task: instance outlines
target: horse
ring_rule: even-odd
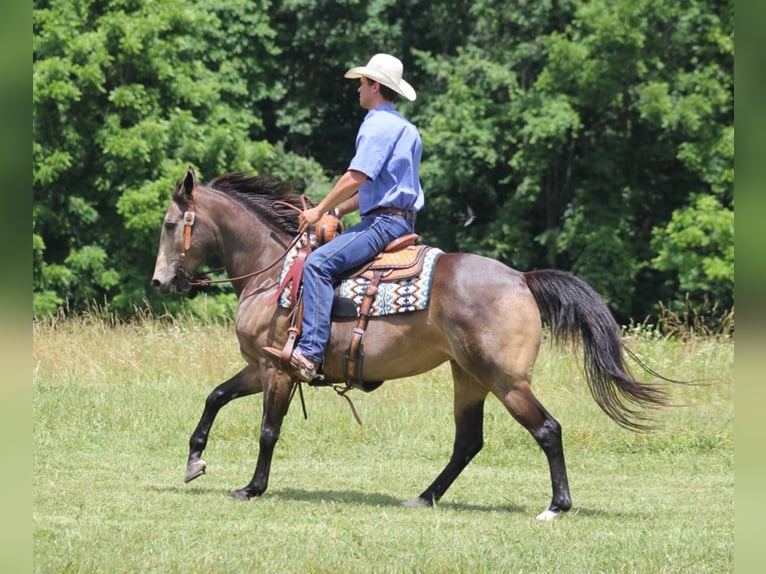
[[[652,429],[651,410],[667,405],[668,395],[661,386],[639,382],[630,373],[625,360],[626,354],[658,377],[622,344],[619,327],[600,295],[584,281],[567,272],[553,269],[520,272],[494,259],[475,254],[445,252],[436,261],[432,279],[430,303],[426,310],[370,318],[365,336],[363,376],[366,381],[384,381],[413,377],[449,361],[453,383],[455,436],[451,457],[433,482],[417,496],[403,503],[407,506],[431,506],[440,499],[483,446],[483,416],[485,400],[491,392],[515,420],[529,432],[547,457],[552,490],[551,503],[536,519],[550,521],[566,513],[572,506],[562,442],[562,427],[532,392],[532,372],[547,322],[553,340],[562,344],[581,342],[586,382],[596,403],[618,425],[637,432]],[[189,291],[199,267],[213,253],[219,257],[238,297],[235,327],[245,367],[217,387],[207,397],[202,415],[190,439],[185,481],[190,482],[205,473],[207,465],[202,457],[213,422],[221,408],[233,399],[262,392],[263,408],[257,463],[250,483],[229,495],[242,501],[260,496],[267,490],[272,457],[293,391],[301,384],[262,351],[265,347],[282,347],[287,338],[291,310],[270,303],[279,286],[280,262],[299,234],[296,212],[303,208],[301,196],[291,191],[288,185],[269,176],[239,172],[222,174],[206,184],[198,183],[192,166],[175,188],[163,221],[152,285],[163,294]],[[343,358],[355,326],[353,321],[334,321],[323,367],[327,384],[344,382]]]

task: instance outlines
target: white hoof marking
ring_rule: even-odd
[[[560,517],[563,514],[560,512],[556,512],[549,509],[543,512],[536,517],[537,520],[544,521],[552,521]]]

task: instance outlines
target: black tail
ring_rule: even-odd
[[[569,273],[556,270],[540,270],[525,273],[526,282],[537,303],[543,318],[550,326],[554,340],[561,343],[573,343],[580,339],[583,347],[586,377],[592,396],[604,412],[619,425],[632,430],[648,430],[652,429],[651,418],[642,409],[667,405],[667,396],[664,390],[656,386],[642,384],[632,376],[624,362],[620,329],[600,295],[585,282]]]

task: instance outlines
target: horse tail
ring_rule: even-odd
[[[634,431],[643,431],[652,429],[651,419],[643,409],[667,405],[667,395],[663,389],[637,381],[630,373],[625,363],[623,355],[624,350],[649,372],[655,373],[643,365],[631,351],[624,346],[620,338],[620,329],[600,295],[584,281],[569,273],[557,270],[539,270],[524,273],[527,285],[537,303],[544,321],[549,324],[554,341],[561,343],[576,343],[579,336],[583,346],[585,374],[591,394],[602,410],[619,425]]]

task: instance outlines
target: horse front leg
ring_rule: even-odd
[[[201,457],[207,445],[210,430],[220,409],[234,399],[262,392],[262,384],[258,370],[247,365],[233,377],[217,386],[207,397],[202,415],[189,441],[189,455],[187,461],[185,481],[187,483],[206,473],[207,464]]]
[[[282,423],[290,402],[290,396],[293,385],[298,383],[292,382],[287,374],[273,366],[266,367],[271,372],[264,387],[263,413],[259,443],[259,453],[253,478],[247,486],[230,494],[232,499],[246,500],[260,495],[267,490],[271,464],[275,447],[280,435]]]
[[[482,386],[468,373],[460,367],[453,360],[451,364],[454,386],[454,402],[455,436],[452,455],[446,466],[433,483],[417,497],[405,502],[405,506],[413,507],[418,506],[431,506],[435,502],[439,500],[473,458],[483,449],[483,425],[484,405],[488,390]]]

